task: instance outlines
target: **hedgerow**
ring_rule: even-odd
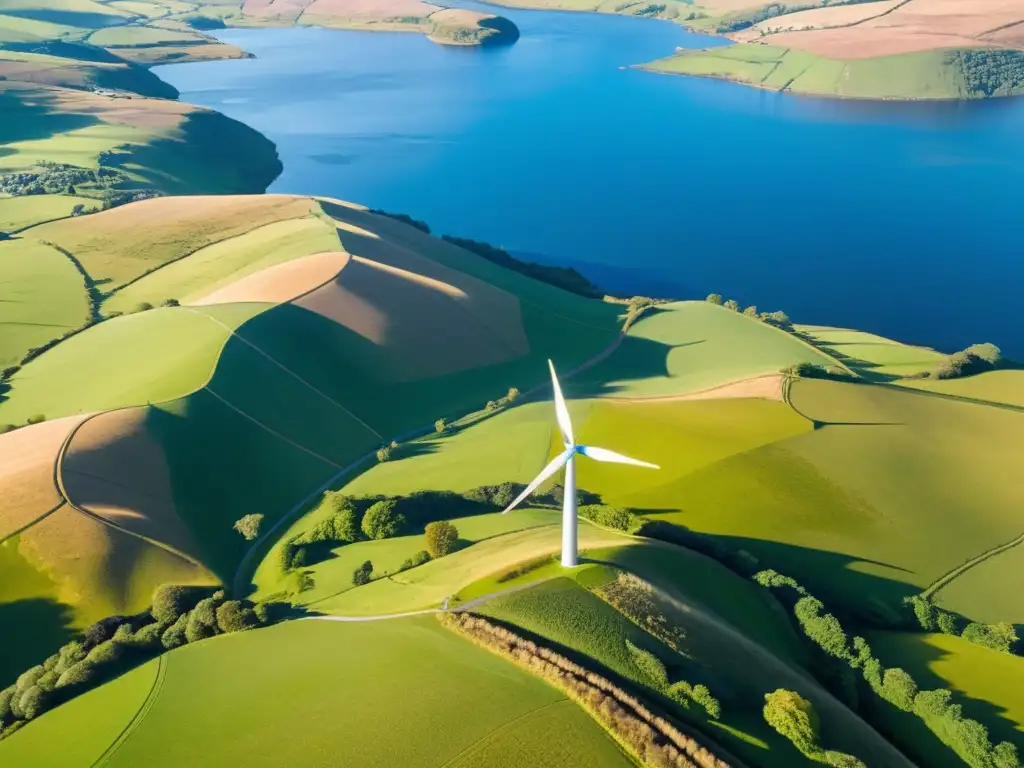
[[[68,642],[43,662],[20,675],[14,684],[0,691],[0,739],[10,735],[26,723],[52,708],[133,668],[168,650],[220,634],[247,630],[267,625],[286,618],[293,610],[288,604],[266,603],[254,605],[246,600],[226,600],[223,592],[210,593],[210,589],[166,584],[155,591],[151,610],[132,616],[112,616],[98,621],[85,630],[81,639]]]

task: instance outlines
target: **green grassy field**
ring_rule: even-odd
[[[494,599],[484,604],[477,612],[517,626],[592,659],[617,674],[656,693],[661,687],[630,650],[625,641],[653,653],[666,665],[669,682],[705,683],[722,703],[722,720],[715,723],[689,709],[685,717],[738,755],[758,765],[787,766],[802,761],[791,745],[782,740],[758,717],[765,693],[781,686],[808,695],[821,715],[824,739],[868,759],[871,765],[895,764],[893,750],[861,720],[826,693],[800,666],[804,654],[784,615],[767,601],[758,588],[698,555],[648,544],[588,552],[587,559],[604,566],[585,565],[576,571]],[[619,567],[653,581],[667,598],[668,614],[660,614],[658,624],[677,628],[682,636],[679,653],[655,638],[591,591],[614,577]]]
[[[845,604],[883,610],[982,552],[1020,536],[1018,513],[1024,492],[1011,458],[1024,435],[1024,420],[1016,412],[917,394],[895,388],[801,379],[792,386],[791,397],[796,410],[818,423],[820,428],[730,458],[652,490],[615,499],[642,508],[678,508],[667,518],[689,527],[735,537],[735,542]]]
[[[517,563],[560,551],[561,531],[556,525],[525,530],[483,540],[474,545],[391,578],[378,580],[357,589],[351,589],[317,603],[315,609],[326,614],[360,616],[409,611],[440,606],[444,599],[454,595],[462,588],[492,573],[496,573]],[[579,539],[581,548],[606,547],[628,545],[633,541],[624,536],[580,522]]]
[[[1019,576],[1024,566],[1024,541],[987,559],[956,577],[934,594],[933,601],[944,608],[967,615],[978,621],[993,623],[1004,621],[1016,624],[1024,624],[1024,605],[1018,589]]]
[[[998,370],[958,379],[930,379],[912,380],[900,382],[900,386],[952,396],[992,402],[1024,408],[1024,370]]]
[[[143,301],[158,305],[169,299],[187,303],[253,273],[280,263],[311,254],[339,250],[340,246],[335,230],[320,218],[312,217],[289,219],[265,225],[197,250],[193,254],[167,264],[139,279],[113,294],[104,303],[104,311],[129,311]]]
[[[159,267],[192,254],[218,242],[225,241],[271,223],[317,215],[316,202],[306,198],[279,196],[228,196],[217,198],[158,198],[120,207],[89,216],[47,224],[31,230],[32,236],[51,241],[74,254],[107,294]],[[200,259],[192,264],[202,271],[204,262]],[[146,222],[145,228],[139,228],[140,222]],[[242,242],[242,247],[253,244]]]
[[[311,572],[315,583],[314,587],[295,596],[295,600],[308,605],[353,588],[352,575],[356,568],[368,559],[373,563],[375,574],[396,573],[403,562],[426,549],[426,539],[423,533],[380,540],[363,541],[333,548],[329,558],[306,569]],[[527,529],[559,524],[561,511],[545,509],[525,509],[512,516],[495,513],[453,519],[463,546],[468,546],[493,537]],[[285,532],[261,563],[253,579],[257,589],[254,599],[259,599],[275,594],[288,587],[288,580],[278,566],[278,550],[284,540],[305,530],[330,511],[326,505],[299,520]],[[406,577],[395,575],[399,580]]]
[[[987,725],[994,743],[1005,739],[1020,745],[1024,733],[1024,659],[985,648],[956,637],[937,634],[916,634],[892,632],[871,632],[867,638],[883,665],[903,667],[916,680],[922,689],[947,688],[954,692],[953,703],[962,704],[964,716],[979,720]]]
[[[737,43],[728,47],[680,51],[670,57],[644,65],[645,69],[658,72],[719,78],[770,89],[810,94],[856,98],[893,99],[946,99],[967,97],[967,89],[962,72],[948,61],[948,51],[935,50],[844,61],[830,59],[795,49],[752,43]]]
[[[797,326],[798,329],[813,336],[824,348],[868,381],[889,381],[899,377],[930,371],[938,366],[945,356],[931,349],[907,345],[874,334],[848,329],[843,329],[820,326]]]
[[[431,616],[408,620],[343,625],[329,622],[306,621],[223,637],[182,648],[164,657],[165,672],[146,704],[146,708],[104,763],[109,766],[170,766],[236,763],[257,767],[301,764],[313,768],[338,765],[339,755],[365,766],[431,767],[476,765],[623,768],[632,765],[608,734],[560,692],[496,656],[443,629]],[[0,744],[0,761],[29,768],[51,765],[72,750],[86,760],[94,756],[102,739],[118,736],[111,724],[119,717],[124,727],[154,678],[154,661],[108,686],[86,694]],[[302,648],[298,653],[279,653],[281,647]]]
[[[802,362],[833,366],[835,361],[787,333],[754,319],[710,303],[693,301],[658,306],[658,310],[641,318],[614,354],[566,385],[568,395],[655,396],[692,392],[739,380],[776,372],[787,366]]]
[[[13,232],[29,226],[56,219],[70,217],[74,206],[80,203],[88,208],[97,206],[97,201],[89,198],[55,194],[53,195],[38,195],[11,197],[0,197],[0,232]]]
[[[5,286],[4,301],[0,303],[0,368],[19,363],[26,352],[84,324],[90,317],[88,298],[82,276],[63,254],[37,241],[19,239],[0,243],[0,284]]]
[[[8,399],[0,405],[0,420],[17,424],[38,413],[48,418],[174,399],[204,385],[213,372],[229,333],[221,323],[234,328],[266,307],[258,304],[238,304],[204,308],[202,312],[184,308],[161,308],[107,320],[57,345],[28,364],[11,380],[12,390]]]

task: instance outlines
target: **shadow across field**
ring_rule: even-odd
[[[3,630],[3,652],[0,656],[0,689],[13,682],[19,674],[42,661],[42,656],[72,639],[76,633],[72,626],[73,615],[69,607],[51,599],[31,598],[4,603],[0,603],[0,626]]]
[[[50,139],[57,135],[89,127],[101,122],[95,115],[61,113],[54,97],[46,95],[39,91],[33,91],[31,104],[14,92],[0,92],[0,114],[4,115],[0,123],[0,144]]]

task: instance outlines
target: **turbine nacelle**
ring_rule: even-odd
[[[658,469],[657,465],[631,458],[604,448],[576,443],[568,410],[552,363],[549,359],[555,403],[556,418],[561,431],[565,450],[553,459],[531,482],[524,490],[501,514],[507,513],[516,507],[559,470],[565,467],[566,471],[565,493],[563,503],[563,541],[562,564],[566,566],[577,565],[577,519],[574,458],[578,454],[600,462],[615,463]]]

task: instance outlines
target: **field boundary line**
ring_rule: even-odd
[[[245,323],[241,324],[237,329],[233,329],[217,318],[193,307],[182,307],[190,312],[203,316],[227,330],[229,334],[221,348],[218,357],[204,386],[208,389],[214,378],[221,358],[227,345],[231,338],[237,339],[264,357],[273,364],[297,380],[322,398],[336,407],[369,431],[379,439],[384,440],[384,436],[356,415],[263,350],[258,346],[247,339],[238,332]],[[341,269],[336,275],[292,300],[294,301],[332,282],[344,268]],[[283,305],[279,304],[264,311],[269,312]],[[265,313],[261,313],[253,317],[258,317]]]
[[[785,374],[777,372],[769,372],[732,380],[694,391],[660,395],[636,396],[617,397],[613,395],[603,396],[599,398],[610,402],[629,403],[640,403],[666,401],[745,399],[758,399],[784,403],[784,386]],[[779,397],[770,397],[762,395],[728,395],[721,397],[709,397],[712,393],[737,387],[741,385],[773,379],[779,381]]]
[[[977,566],[990,559],[1023,543],[1024,543],[1024,532],[1021,535],[1010,541],[985,551],[945,574],[931,584],[921,593],[921,597],[930,601],[932,596],[936,594],[960,576]]]
[[[14,538],[56,512],[67,503],[62,496],[62,500],[56,505],[24,525],[4,536],[0,538],[0,544],[4,544],[9,540]],[[58,496],[60,494],[58,489]]]
[[[376,450],[372,450],[346,464],[282,515],[269,530],[257,539],[242,558],[232,581],[232,590],[236,596],[241,594],[243,574],[248,568],[251,560],[259,549],[285,524],[291,524],[299,513],[315,498],[329,489],[348,473],[353,471],[376,457]],[[601,362],[616,351],[628,333],[620,330],[610,344],[603,350],[574,368],[562,374],[563,379],[567,379]],[[434,424],[415,428],[393,438],[397,442],[407,441],[430,433],[435,430]],[[524,400],[550,386],[545,380],[522,392],[520,397]],[[483,411],[479,409],[452,420],[458,422]]]
[[[54,467],[54,482],[58,492],[65,501],[69,508],[103,525],[159,548],[205,571],[209,570],[203,563],[167,544],[123,527],[104,517],[77,505],[69,496],[63,482],[63,465],[66,454],[79,430],[88,422],[104,414],[141,407],[142,406],[131,406],[93,414],[85,418],[74,427],[66,437],[58,452]]]
[[[500,733],[516,724],[520,721],[552,707],[566,703],[580,707],[560,691],[561,697],[554,701],[538,706],[523,713],[491,730],[461,750],[436,768],[446,768],[479,746],[490,742]],[[547,682],[535,675],[530,675],[542,682]],[[605,728],[600,729],[606,733]],[[600,726],[596,720],[593,721]]]
[[[157,671],[149,692],[131,719],[125,726],[115,739],[99,757],[91,764],[90,768],[99,768],[107,763],[127,741],[151,710],[163,687],[167,666],[167,653],[163,653],[156,657]]]
[[[228,236],[209,243],[168,261],[153,267],[110,291],[103,296],[103,301],[112,297],[125,288],[162,269],[192,256],[207,248],[224,243],[242,236],[250,234],[265,227],[282,222],[310,218],[318,218],[315,213],[311,212],[304,215],[274,221],[263,224],[235,235]],[[303,197],[299,195],[286,196],[293,199]]]
[[[277,437],[297,449],[302,451],[327,464],[336,468],[342,467],[339,464],[292,440],[281,433],[258,420],[233,404],[207,386],[204,389],[216,399],[233,411],[253,423],[267,432]]]

